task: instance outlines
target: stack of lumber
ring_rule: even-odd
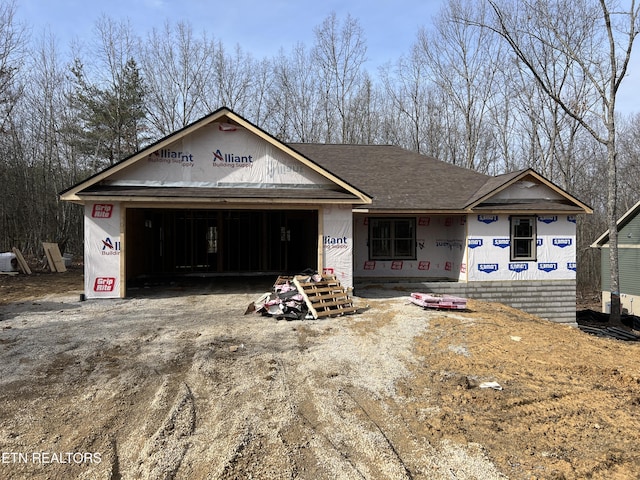
[[[423,293],[412,293],[410,298],[411,302],[424,308],[439,309],[448,309],[465,310],[467,307],[467,301],[465,298],[445,295],[435,295]]]
[[[57,243],[50,243],[44,242],[42,243],[50,270],[53,272],[66,272],[67,270],[63,259]]]

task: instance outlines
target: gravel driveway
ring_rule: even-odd
[[[430,412],[406,411],[412,395],[429,395],[429,391],[397,392],[397,380],[410,378],[411,367],[425,361],[414,353],[414,339],[429,334],[431,320],[456,313],[428,312],[408,303],[407,296],[391,290],[370,290],[353,302],[362,309],[358,314],[321,320],[286,321],[244,312],[247,305],[270,287],[266,285],[246,284],[232,289],[207,285],[183,291],[180,287],[138,290],[133,298],[80,302],[77,295],[56,296],[0,307],[0,418],[1,478],[143,478],[215,478],[392,479],[407,478],[444,479],[504,478],[487,459],[480,444],[432,443],[427,435],[409,426],[406,416],[429,418]]]

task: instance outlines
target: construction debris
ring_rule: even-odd
[[[621,323],[625,328],[609,324],[610,314],[598,312],[591,310],[583,310],[576,313],[576,319],[579,329],[584,332],[592,335],[626,341],[640,341],[640,335],[634,332],[640,331],[640,317],[633,315],[621,314]]]
[[[445,309],[466,310],[467,306],[467,298],[443,295],[437,295],[422,293],[411,293],[410,301],[415,304],[424,308],[439,309]]]
[[[245,314],[253,312],[282,319],[296,320],[309,319],[316,319],[329,316],[336,316],[351,313],[356,313],[358,309],[354,307],[348,292],[333,275],[322,275],[314,273],[308,275],[280,276],[274,284],[272,292],[265,293],[247,307]]]

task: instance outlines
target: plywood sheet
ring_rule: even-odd
[[[48,262],[50,268],[52,272],[66,272],[67,270],[65,265],[57,243],[51,243],[43,242],[43,246]]]

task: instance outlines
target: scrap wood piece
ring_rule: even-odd
[[[292,276],[284,276],[280,275],[282,276],[278,276],[273,286],[275,291],[279,286],[281,286],[291,282],[293,278]]]
[[[66,272],[67,270],[65,265],[57,243],[51,243],[43,242],[42,244],[46,255],[50,270],[53,272]]]
[[[32,274],[32,272],[29,266],[25,260],[21,252],[18,248],[14,247],[13,246],[12,251],[16,256],[17,262],[18,262],[18,266],[22,273],[28,274]]]
[[[307,276],[294,276],[293,283],[302,295],[307,306],[314,319],[322,317],[347,314],[357,312],[357,307],[354,307],[346,289],[342,286],[337,278],[332,275],[322,275],[321,281],[313,281]]]
[[[446,295],[436,295],[421,293],[411,293],[411,302],[424,308],[447,309],[454,309],[465,310],[467,307],[467,299],[465,298]]]

